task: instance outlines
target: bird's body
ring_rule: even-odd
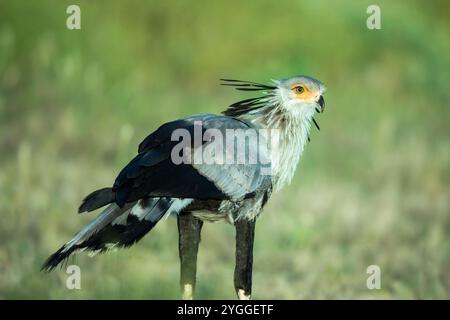
[[[233,80],[225,80],[225,85],[231,85],[240,90],[251,91],[263,91],[263,96],[240,101],[230,106],[222,116],[207,114],[195,115],[166,123],[142,141],[136,156],[119,174],[112,188],[99,189],[86,197],[80,207],[79,212],[90,211],[106,206],[96,218],[47,260],[43,268],[50,271],[77,250],[105,251],[112,247],[127,247],[138,241],[165,216],[171,214],[178,215],[178,226],[180,235],[181,282],[185,297],[190,298],[194,289],[196,259],[202,221],[214,222],[224,220],[237,226],[235,285],[239,298],[249,297],[251,288],[251,270],[254,223],[273,192],[277,191],[291,181],[305,144],[309,139],[309,130],[315,113],[323,111],[324,105],[322,95],[324,88],[320,82],[308,77],[297,77],[288,79],[274,81],[274,86]],[[234,137],[228,133],[240,133]],[[235,140],[243,136],[245,140]]]

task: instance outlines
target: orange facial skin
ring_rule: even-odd
[[[302,84],[296,84],[291,87],[291,89],[294,93],[296,97],[297,98],[303,101],[308,102],[312,102],[316,101],[319,94],[315,92],[310,91],[307,87]],[[299,90],[303,90],[300,93]]]

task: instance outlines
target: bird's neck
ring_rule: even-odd
[[[271,132],[270,142],[271,154],[272,182],[274,187],[274,191],[278,191],[284,186],[291,182],[309,136],[309,132],[311,125],[312,118],[314,114],[310,108],[300,109],[295,110],[295,113],[284,110],[280,108],[268,108],[257,117],[251,119],[252,123],[262,128],[267,129]]]

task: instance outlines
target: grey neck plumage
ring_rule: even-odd
[[[284,186],[291,182],[308,138],[312,119],[314,112],[309,108],[301,108],[297,109],[293,112],[288,110],[275,99],[265,106],[238,116],[238,118],[251,123],[257,127],[267,129],[275,133],[271,137],[271,150],[272,182],[274,187],[274,191],[278,191]]]

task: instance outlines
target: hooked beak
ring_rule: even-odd
[[[320,113],[322,113],[323,112],[325,107],[325,103],[324,99],[322,95],[320,95],[319,100],[318,98],[317,102],[320,107]]]

